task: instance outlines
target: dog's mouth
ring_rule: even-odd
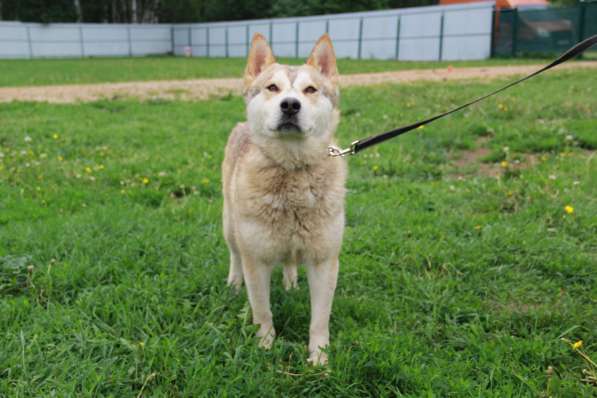
[[[285,119],[280,122],[276,128],[277,131],[284,133],[301,133],[302,131],[301,127],[299,125],[296,120],[292,119]]]

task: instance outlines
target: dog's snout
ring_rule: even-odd
[[[286,98],[281,102],[280,106],[283,113],[288,115],[292,115],[296,114],[300,111],[301,107],[301,104],[299,100],[295,98]]]

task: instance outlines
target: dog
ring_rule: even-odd
[[[270,280],[274,265],[284,265],[283,283],[286,290],[297,287],[297,265],[306,265],[311,304],[311,312],[308,361],[315,365],[326,365],[328,358],[325,350],[329,343],[329,321],[339,268],[339,258],[345,221],[344,202],[345,195],[346,165],[342,157],[328,157],[328,146],[334,144],[334,135],[339,119],[339,104],[338,74],[334,49],[327,33],[318,40],[305,64],[299,67],[277,64],[271,49],[261,34],[253,36],[244,76],[244,96],[246,104],[247,122],[239,123],[232,131],[227,143],[222,167],[224,200],[223,229],[230,254],[228,284],[237,290],[245,283],[260,346],[267,349],[271,347],[276,336],[270,305]]]

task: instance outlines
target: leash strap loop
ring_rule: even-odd
[[[597,35],[593,35],[577,44],[565,52],[552,62],[544,67],[524,77],[514,81],[494,91],[438,115],[401,127],[376,135],[359,140],[353,142],[350,147],[343,149],[332,146],[328,147],[328,154],[332,157],[353,155],[367,148],[398,136],[439,119],[447,116],[488,98],[501,92],[509,88],[544,72],[581,54],[586,50],[597,43]]]

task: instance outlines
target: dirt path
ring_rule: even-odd
[[[241,89],[241,79],[199,79],[197,80],[134,82],[78,85],[49,86],[0,88],[0,102],[21,101],[45,101],[55,103],[67,103],[126,97],[131,97],[143,99],[166,99],[203,100],[212,97],[239,93]],[[432,69],[346,75],[341,77],[341,87],[371,85],[385,83],[399,83],[419,81],[437,81],[479,79],[486,79],[527,74],[538,69],[544,65],[526,65],[522,66],[504,66]],[[578,62],[560,66],[557,69],[597,68],[597,61]]]

